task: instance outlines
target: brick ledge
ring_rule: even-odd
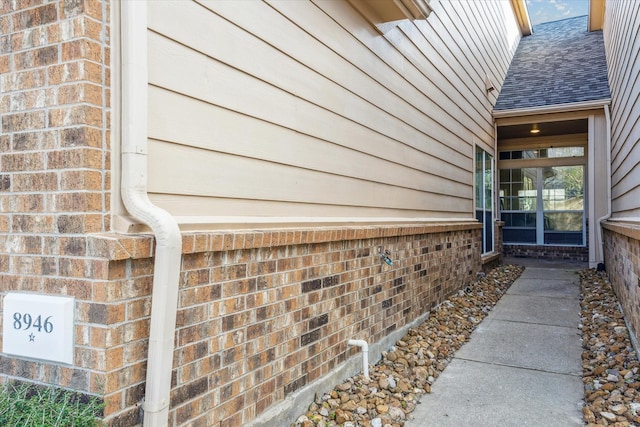
[[[481,229],[483,224],[476,222],[443,222],[430,224],[419,224],[319,227],[255,230],[202,231],[182,233],[182,254],[203,252],[210,252],[304,244],[325,243],[346,240],[355,240],[390,237]],[[111,233],[93,234],[88,236],[88,256],[113,260],[148,258],[154,256],[153,236],[149,234],[125,234],[114,232]]]
[[[502,254],[498,252],[494,252],[484,255],[482,255],[481,260],[483,265],[486,264],[490,263],[500,258]]]
[[[605,221],[601,223],[603,227],[608,230],[636,240],[640,240],[640,224],[636,223],[628,223],[616,221]]]

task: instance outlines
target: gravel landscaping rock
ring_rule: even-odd
[[[455,351],[469,338],[470,334],[523,271],[521,266],[505,265],[495,269],[435,308],[428,319],[421,325],[408,331],[407,335],[382,355],[382,359],[374,366],[370,366],[370,380],[358,375],[346,380],[329,393],[317,397],[304,414],[290,427],[402,427],[410,413],[414,410],[421,395],[431,391],[431,386],[448,364]],[[605,273],[589,269],[580,272],[581,286],[581,302],[582,358],[584,393],[583,419],[586,427],[640,427],[640,365],[616,297]]]
[[[410,329],[406,335],[387,351],[382,353],[382,360],[369,369],[370,380],[361,375],[349,378],[330,392],[317,397],[292,427],[327,427],[342,426],[365,427],[403,427],[407,417],[415,408],[420,396],[431,391],[431,385],[445,368],[456,350],[467,341],[471,333],[515,280],[519,277],[523,270],[521,266],[505,265],[496,268],[465,289],[460,291],[434,309],[428,319],[420,326]]]
[[[640,365],[616,297],[611,287],[606,274],[590,270],[580,271],[582,296],[581,305],[581,322],[583,346],[582,360],[585,403],[583,410],[584,421],[587,427],[616,426],[614,427],[640,426]]]

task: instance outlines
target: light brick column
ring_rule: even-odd
[[[106,308],[94,303],[94,280],[106,277],[109,261],[90,257],[90,233],[108,232],[110,195],[109,96],[109,0],[1,0],[0,5],[0,148],[0,299],[9,291],[25,291],[72,296],[76,297],[76,335],[74,365],[70,366],[0,356],[0,381],[18,378],[59,385],[86,392],[100,394],[104,386],[104,376],[100,371],[105,363],[104,352],[95,349],[92,344],[101,341],[101,330],[95,327],[96,320],[107,316]]]

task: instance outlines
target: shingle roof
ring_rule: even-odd
[[[602,31],[587,32],[587,16],[585,16],[536,25],[533,34],[522,38],[513,59],[493,111],[538,107],[588,101],[611,98],[607,75],[607,68]]]

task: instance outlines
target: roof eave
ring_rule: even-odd
[[[493,115],[494,119],[517,117],[546,114],[570,112],[598,109],[602,108],[606,105],[610,105],[611,101],[611,98],[605,98],[605,99],[552,105],[548,106],[532,107],[493,111]]]

